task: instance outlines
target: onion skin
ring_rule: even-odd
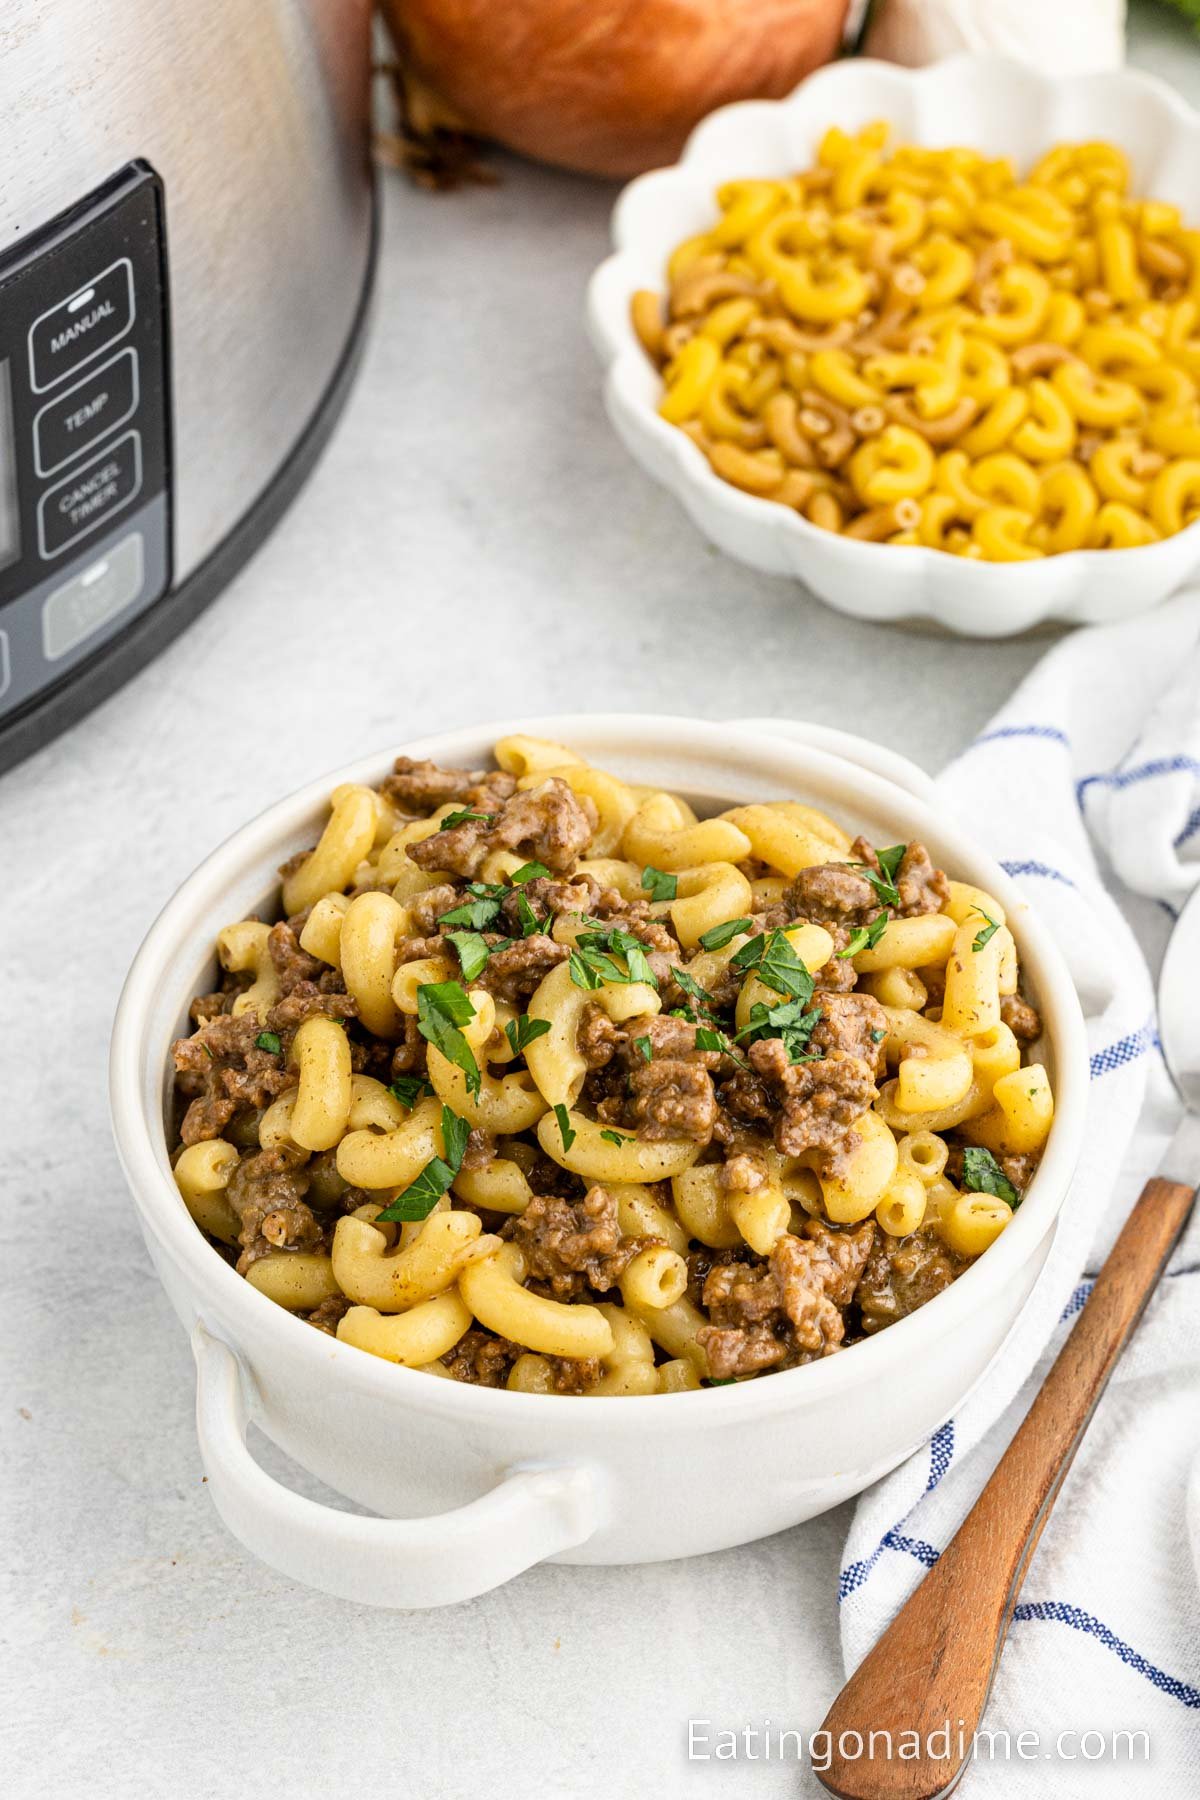
[[[383,0],[383,9],[407,70],[438,100],[446,122],[540,161],[593,175],[626,177],[675,160],[693,126],[716,106],[741,99],[783,97],[810,71],[831,59],[839,46],[848,0]]]

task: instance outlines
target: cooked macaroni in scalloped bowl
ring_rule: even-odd
[[[518,1566],[556,1549],[590,1561],[685,1553],[773,1530],[856,1491],[936,1426],[986,1364],[1039,1268],[1078,1141],[1081,1028],[1069,981],[1006,878],[898,788],[821,751],[688,721],[582,720],[416,747],[273,810],[198,871],[150,935],[122,1003],[112,1064],[117,1135],[156,1261],[183,1317],[196,1326],[202,1446],[214,1498],[237,1532],[270,1560],[336,1591],[389,1597],[328,1553],[345,1516],[313,1507],[298,1551],[278,1529],[277,1490],[248,1458],[238,1386],[250,1385],[263,1428],[336,1487],[385,1513],[473,1498],[503,1469],[552,1460],[565,1468],[513,1474],[475,1507],[527,1513],[507,1548]],[[771,1478],[718,1525],[691,1486],[717,1444],[768,1431],[780,1397],[775,1443],[744,1448]],[[483,1571],[432,1562],[389,1577],[402,1604],[476,1591],[498,1579],[493,1524],[472,1546]],[[646,1482],[628,1446],[649,1447],[660,1497],[676,1486],[693,1519],[645,1518],[647,1493],[604,1508],[601,1494]],[[472,1508],[381,1530],[442,1545]],[[136,1066],[150,1101],[139,1119],[127,1082]],[[388,1440],[423,1452],[398,1468]]]

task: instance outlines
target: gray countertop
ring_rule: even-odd
[[[228,832],[281,793],[364,751],[458,721],[562,710],[644,710],[715,717],[777,713],[851,725],[935,769],[977,730],[1044,649],[1045,639],[981,645],[857,624],[822,608],[791,583],[756,575],[707,548],[668,495],[641,477],[602,417],[599,373],[580,326],[585,281],[605,249],[611,189],[507,162],[499,185],[433,198],[385,176],[383,252],[375,317],[362,375],[332,445],[295,508],[237,583],[172,649],[71,733],[0,782],[4,941],[9,952],[0,1066],[5,1123],[4,1497],[15,1561],[6,1608],[14,1694],[9,1794],[206,1797],[383,1791],[436,1796],[482,1791],[589,1796],[798,1791],[786,1766],[686,1764],[687,1717],[815,1726],[839,1683],[835,1582],[846,1508],[752,1547],[687,1563],[624,1569],[538,1569],[496,1594],[444,1613],[393,1616],[322,1599],[252,1561],[221,1526],[200,1483],[188,1346],[149,1267],[109,1140],[104,1071],[110,1020],[123,974],[151,919],[181,879]],[[1135,58],[1200,93],[1200,57],[1180,29],[1142,15]],[[259,1439],[264,1464],[310,1494],[321,1490]]]

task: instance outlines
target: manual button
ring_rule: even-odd
[[[29,331],[30,382],[35,392],[43,391],[114,344],[130,330],[136,313],[131,259],[124,256],[100,274],[38,317]]]
[[[129,347],[41,408],[34,420],[35,469],[40,477],[54,472],[132,417],[138,403],[138,375],[136,353]]]
[[[44,493],[38,505],[39,552],[45,561],[58,555],[71,544],[108,521],[134,499],[142,485],[141,441],[137,431],[129,431],[108,449],[99,453]]]

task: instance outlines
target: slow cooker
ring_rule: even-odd
[[[89,0],[6,0],[0,15],[0,770],[85,713],[156,652],[220,591],[277,520],[314,462],[347,393],[360,348],[373,267],[375,216],[368,150],[370,0]]]

